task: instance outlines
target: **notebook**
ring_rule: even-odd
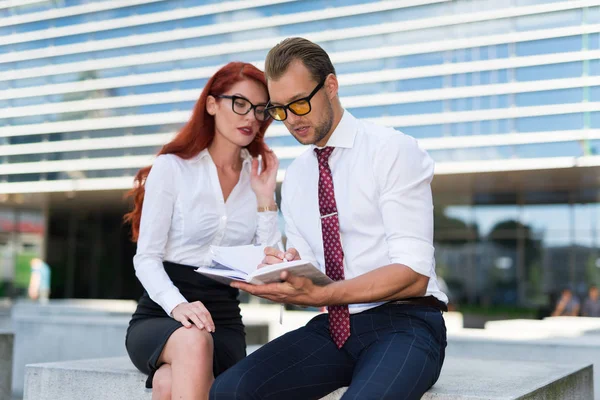
[[[256,245],[226,247],[216,246],[210,246],[213,262],[211,266],[200,267],[195,271],[219,282],[229,285],[233,281],[240,281],[258,285],[276,282],[281,282],[280,275],[282,271],[289,271],[295,275],[310,278],[316,285],[325,286],[333,281],[318,268],[308,261],[300,260],[280,263],[258,268],[264,258],[264,246]]]

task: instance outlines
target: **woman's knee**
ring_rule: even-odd
[[[163,364],[155,373],[153,378],[152,385],[152,395],[153,400],[171,400],[171,390],[172,384],[171,369],[168,364]]]
[[[199,329],[195,327],[189,328],[182,327],[176,330],[169,339],[167,343],[166,349],[169,354],[166,358],[171,359],[183,357],[189,360],[197,359],[201,359],[208,356],[212,357],[213,349],[213,340],[211,334],[204,330]]]

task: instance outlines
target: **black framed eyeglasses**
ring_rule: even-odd
[[[244,115],[248,114],[251,110],[255,110],[254,111],[255,118],[259,121],[263,122],[269,119],[270,115],[265,111],[267,105],[256,105],[252,104],[249,100],[243,97],[234,95],[213,95],[213,97],[218,98],[231,99],[232,103],[232,108],[233,112],[239,115]]]
[[[308,96],[291,102],[289,104],[280,106],[267,106],[266,110],[271,117],[276,120],[280,121],[284,121],[287,117],[287,110],[298,116],[302,116],[310,113],[312,109],[310,101],[315,95],[325,84],[325,79],[323,79]]]

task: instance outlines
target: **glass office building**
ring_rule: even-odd
[[[417,138],[437,162],[433,185],[436,208],[436,255],[439,274],[446,280],[457,303],[532,305],[565,285],[581,292],[600,277],[600,0],[401,0],[397,1],[341,0],[103,0],[0,0],[0,278],[10,287],[19,287],[26,276],[26,260],[34,254],[43,255],[54,268],[53,295],[72,297],[136,297],[131,258],[134,250],[119,220],[127,207],[122,198],[138,168],[149,164],[157,150],[185,122],[205,82],[216,69],[229,61],[244,60],[262,67],[266,52],[282,38],[301,35],[318,43],[329,52],[338,72],[342,104],[354,115],[393,127]],[[280,178],[291,161],[304,150],[279,122],[271,125],[267,141],[281,158]]]

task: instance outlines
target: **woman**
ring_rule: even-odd
[[[134,198],[134,208],[124,219],[132,225],[133,239],[138,242],[134,263],[136,274],[145,289],[127,330],[126,347],[133,364],[149,376],[145,386],[153,388],[152,400],[177,398],[190,399],[206,399],[215,376],[222,372],[245,356],[245,336],[237,300],[238,290],[211,280],[195,272],[193,267],[211,264],[210,245],[230,246],[257,243],[272,245],[280,240],[274,196],[278,159],[264,144],[264,133],[271,122],[264,110],[268,97],[264,74],[251,64],[236,62],[221,68],[207,83],[194,109],[191,119],[173,140],[162,148],[152,167],[142,168],[135,177],[136,186],[129,194]],[[262,172],[258,173],[258,156],[262,156]]]

